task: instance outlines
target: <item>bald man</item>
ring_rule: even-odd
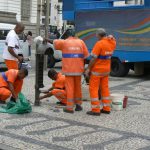
[[[25,28],[23,24],[20,22],[18,22],[13,30],[11,30],[8,34],[6,38],[5,47],[3,53],[3,57],[5,61],[6,67],[7,65],[8,70],[11,69],[17,69],[18,71],[18,63],[23,61],[23,57],[19,56],[18,57],[18,52],[20,48],[19,37],[17,36],[23,32]]]

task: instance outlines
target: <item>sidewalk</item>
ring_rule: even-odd
[[[149,93],[150,85],[150,81],[145,79],[128,77],[126,78],[111,78],[110,81],[111,91],[114,93],[118,92],[127,94],[129,97],[129,104],[128,108],[122,111],[114,111],[109,115],[102,114],[100,117],[90,116],[86,115],[86,111],[90,110],[90,102],[88,101],[83,103],[84,110],[81,112],[76,112],[73,114],[67,114],[62,111],[62,107],[61,109],[55,108],[56,99],[54,98],[49,99],[42,102],[41,106],[37,107],[33,106],[33,112],[29,114],[19,115],[0,114],[0,148],[4,150],[42,150],[40,149],[47,150],[150,150],[150,110],[149,112],[150,104],[150,97]],[[25,81],[23,92],[32,103],[34,103],[34,83],[35,77],[33,71]],[[44,83],[47,88],[51,84],[48,79],[45,71]],[[84,88],[85,90],[83,97],[87,94],[88,90]]]

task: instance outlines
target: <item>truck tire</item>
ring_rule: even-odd
[[[112,58],[111,63],[111,70],[110,75],[116,77],[123,77],[127,75],[129,71],[129,67],[128,64],[123,64],[123,62],[122,64],[120,60],[116,58]]]
[[[48,62],[47,67],[49,68],[53,68],[54,67],[56,62],[54,57],[51,53],[49,56],[48,54]]]

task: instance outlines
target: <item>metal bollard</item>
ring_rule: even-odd
[[[36,47],[36,55],[35,53],[36,61],[35,76],[35,100],[34,104],[35,106],[39,106],[40,104],[39,98],[40,92],[40,88],[43,88],[44,86],[43,82],[43,78],[44,62],[44,55],[47,55],[48,54],[47,50],[48,51],[50,50],[48,45],[46,43],[44,44],[37,44]]]

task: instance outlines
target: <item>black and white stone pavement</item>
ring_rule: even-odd
[[[62,111],[62,108],[55,108],[56,98],[51,98],[46,100],[41,103],[41,106],[37,107],[33,106],[33,112],[29,114],[20,115],[16,115],[4,114],[0,113],[0,149],[5,150],[150,150],[150,76],[140,77],[135,77],[132,74],[124,78],[114,78],[110,77],[110,83],[111,93],[123,93],[129,97],[128,102],[128,107],[122,111],[112,111],[111,115],[102,114],[98,117],[94,116],[87,116],[86,113],[90,108],[90,101],[84,101],[83,106],[83,112],[76,112],[73,114],[67,114]],[[24,83],[23,92],[29,100],[33,103],[34,101],[34,87],[35,83],[34,67],[30,72],[29,76]],[[45,76],[44,79],[44,83],[46,87],[50,87],[52,82],[46,76],[47,72],[44,72]],[[88,88],[83,83],[83,97],[88,99]],[[60,70],[60,66],[55,69]]]

